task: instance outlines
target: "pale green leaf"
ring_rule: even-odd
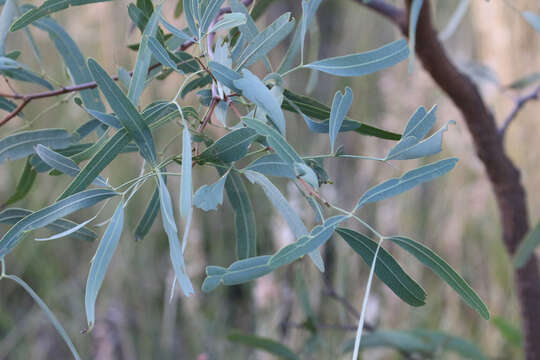
[[[342,127],[343,122],[352,104],[353,96],[352,90],[347,86],[344,93],[339,91],[335,93],[332,105],[329,122],[329,133],[331,148],[331,153],[334,153],[335,147],[335,142],[336,138]]]
[[[215,266],[208,266],[206,269],[207,277],[203,283],[202,288],[203,292],[209,292],[213,290],[221,284],[228,286],[245,283],[270,273],[273,269],[267,264],[270,258],[269,254],[264,256],[250,257],[245,259],[239,260],[230,265],[227,269]]]
[[[175,27],[166,21],[163,15],[160,19],[160,21],[167,30],[174,36],[182,40],[183,41],[192,41],[194,40],[192,36],[191,36],[185,32]]]
[[[180,213],[182,217],[186,217],[191,210],[192,206],[193,187],[192,182],[192,156],[191,135],[188,128],[184,122],[182,150],[182,166],[181,168],[182,172],[180,194]]]
[[[220,20],[210,28],[208,32],[215,32],[221,30],[227,30],[236,27],[240,26],[246,23],[246,18],[244,14],[238,13],[230,13],[228,14],[224,14],[222,19]]]
[[[210,185],[204,185],[200,187],[197,191],[194,196],[193,203],[194,206],[203,210],[203,211],[216,210],[218,206],[223,203],[223,192],[226,180],[229,173],[227,172],[222,176],[214,183]]]
[[[50,90],[53,90],[53,86],[46,80],[29,69],[23,64],[16,61],[8,57],[0,56],[0,74],[13,79],[22,81],[27,82],[38,84]]]
[[[13,134],[0,139],[0,164],[8,160],[15,160],[25,157],[34,153],[35,151],[34,147],[39,144],[51,147],[55,149],[59,149],[66,148],[73,143],[73,138],[66,130],[60,129],[44,129],[42,130],[37,130],[25,131]]]
[[[247,166],[246,169],[247,170],[255,171],[265,175],[270,176],[283,177],[291,179],[296,179],[296,175],[294,171],[289,164],[285,162],[276,154],[270,154],[259,158]]]
[[[224,2],[224,0],[211,0],[206,7],[202,16],[200,24],[199,33],[201,34],[205,34],[213,20],[217,17],[220,9]]]

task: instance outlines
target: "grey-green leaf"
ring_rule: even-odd
[[[88,61],[89,68],[95,80],[122,124],[127,130],[139,148],[142,156],[152,164],[157,163],[157,157],[154,143],[150,130],[143,120],[143,117],[138,112],[134,105],[97,62],[90,58]]]
[[[529,232],[521,242],[515,255],[513,262],[515,267],[519,269],[526,265],[533,253],[540,243],[540,222],[538,222],[534,229]]]
[[[191,135],[187,126],[184,122],[182,150],[182,165],[181,169],[182,171],[180,195],[180,212],[182,217],[186,217],[191,210],[192,206],[193,187],[192,182],[192,156]]]
[[[361,76],[370,74],[392,66],[406,59],[409,54],[409,49],[406,39],[401,39],[374,50],[361,53],[353,54],[321,60],[305,65],[305,67],[320,71],[337,76]]]
[[[205,34],[207,31],[211,23],[217,16],[221,7],[225,0],[212,0],[208,2],[201,19],[200,26],[199,30],[200,34]]]
[[[203,161],[225,162],[227,163],[242,159],[247,153],[250,146],[257,137],[259,137],[255,130],[248,128],[240,128],[229,133],[219,139],[206,149],[199,155],[199,159]]]
[[[174,36],[182,40],[183,41],[192,41],[194,40],[192,36],[191,36],[185,32],[175,27],[166,21],[164,17],[162,16],[160,20],[160,21],[167,30]]]
[[[228,172],[221,176],[214,184],[208,185],[204,185],[199,188],[195,194],[193,200],[193,205],[203,210],[203,211],[216,210],[218,206],[223,203],[223,192],[225,184],[228,174]]]
[[[124,202],[120,201],[115,211],[99,244],[96,252],[91,262],[91,265],[86,285],[85,298],[85,307],[88,326],[88,331],[93,328],[95,321],[95,305],[98,294],[101,287],[109,265],[122,233],[124,218]]]
[[[405,237],[396,236],[384,238],[395,243],[407,251],[423,264],[428,267],[456,291],[466,303],[474,309],[485,319],[489,319],[490,315],[488,309],[481,299],[476,293],[459,274],[453,270],[451,266],[447,264],[444,260],[431,250],[420,243]]]
[[[423,288],[408,275],[390,253],[381,247],[378,252],[377,261],[375,268],[375,274],[400,298],[411,306],[421,306],[425,305],[426,294]],[[360,255],[366,264],[370,266],[372,265],[374,255],[377,247],[377,243],[364,235],[351,229],[343,228],[337,228],[336,231],[348,244],[356,253]]]
[[[47,81],[29,69],[24,65],[8,57],[0,56],[0,74],[7,76],[16,80],[38,84],[50,90],[53,90],[53,86]]]
[[[160,205],[159,194],[159,190],[160,189],[156,188],[151,199],[148,204],[145,211],[141,217],[135,230],[135,237],[136,241],[140,241],[146,236],[154,222],[157,215],[159,211]]]
[[[329,133],[331,148],[331,153],[334,153],[335,147],[335,142],[336,138],[342,127],[343,122],[349,110],[352,103],[353,97],[352,90],[348,87],[346,87],[344,94],[339,91],[335,94],[332,105],[329,122]]]
[[[37,171],[33,167],[31,164],[30,158],[28,158],[22,173],[16,186],[15,192],[8,198],[4,204],[0,205],[0,208],[3,208],[11,204],[23,199],[28,193],[31,189],[35,181],[37,175]]]
[[[291,179],[296,179],[296,175],[293,169],[289,164],[285,162],[276,154],[269,154],[261,157],[254,161],[246,167],[246,171],[247,170],[255,171],[265,175],[270,176],[283,177]]]
[[[203,283],[202,288],[203,292],[209,292],[215,289],[220,283],[227,286],[245,283],[270,273],[273,269],[267,264],[270,258],[269,254],[264,256],[251,257],[237,261],[232,264],[226,269],[220,267],[212,266],[207,267],[206,272],[208,276]]]
[[[16,246],[27,232],[46,226],[59,219],[81,209],[89,207],[95,204],[118,194],[112,190],[104,189],[93,189],[80,192],[68,197],[33,213],[27,216],[15,224],[0,240],[0,258],[2,258]]]
[[[167,66],[181,73],[184,73],[178,69],[175,62],[171,59],[167,51],[154,36],[147,39],[147,44],[150,50],[155,57],[162,65]]]
[[[405,174],[400,178],[392,178],[368,190],[360,199],[355,209],[356,210],[366,204],[371,203],[395,196],[407,191],[425,182],[432,180],[445,174],[454,168],[458,160],[457,158],[448,158],[418,168],[410,171]]]
[[[233,81],[235,87],[242,91],[242,95],[251,101],[266,112],[274,124],[282,134],[285,134],[286,128],[285,118],[278,102],[271,92],[261,80],[247,69],[242,69],[243,78]]]
[[[7,0],[2,9],[0,16],[0,56],[6,55],[5,42],[6,38],[9,31],[9,28],[13,20],[17,14],[17,5],[15,0]]]
[[[14,160],[22,158],[32,154],[35,152],[34,147],[39,144],[51,147],[55,149],[61,149],[66,148],[73,143],[73,138],[66,130],[60,129],[44,129],[42,130],[37,130],[25,131],[13,134],[0,139],[0,164],[7,160]]]
[[[409,73],[412,73],[414,66],[415,53],[416,33],[416,29],[420,13],[424,0],[413,0],[411,6],[410,5],[409,22]]]
[[[231,69],[226,66],[214,61],[209,61],[208,65],[212,73],[217,80],[222,84],[234,91],[240,92],[242,91],[235,86],[234,81],[242,78],[242,75]]]
[[[112,0],[46,0],[43,4],[26,12],[13,23],[10,29],[11,31],[15,31],[21,29],[39,19],[46,16],[59,11],[64,10],[71,6],[79,6],[88,4],[93,3],[110,1]]]
[[[280,343],[271,339],[260,337],[250,334],[246,334],[237,332],[233,332],[227,336],[228,340],[236,343],[240,343],[250,347],[270,353],[281,359],[294,360],[298,360],[301,358],[296,355],[293,351],[288,348]]]
[[[246,23],[246,18],[244,14],[238,13],[229,13],[223,15],[223,18],[210,28],[208,32],[215,32],[221,30],[227,30],[236,27],[240,26]]]

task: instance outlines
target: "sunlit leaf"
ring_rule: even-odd
[[[445,174],[454,168],[458,160],[457,158],[448,158],[417,168],[406,173],[400,178],[393,178],[382,183],[368,190],[359,200],[355,210],[367,204],[382,200],[394,196],[398,195],[411,189],[425,182],[430,181]]]
[[[201,19],[199,31],[202,35],[206,33],[211,23],[217,16],[221,7],[225,0],[213,0],[208,2]]]
[[[481,299],[476,293],[458,273],[440,257],[430,249],[420,243],[408,238],[398,236],[384,238],[395,243],[407,251],[435,273],[456,291],[466,303],[474,309],[485,319],[489,319],[490,315],[488,309]]]
[[[406,39],[402,39],[386,45],[380,48],[362,53],[348,55],[321,60],[305,65],[305,67],[313,69],[338,76],[361,76],[373,73],[392,66],[402,61],[408,57],[409,53],[409,48]]]
[[[96,252],[91,262],[91,265],[86,285],[85,298],[85,307],[88,326],[88,330],[92,329],[95,323],[95,304],[99,291],[101,287],[109,265],[122,233],[124,221],[124,202],[120,201],[115,211],[99,244]]]
[[[221,30],[227,30],[236,27],[240,26],[246,23],[246,18],[244,14],[238,13],[227,13],[229,14],[224,14],[222,19],[220,20],[214,25],[209,29],[209,32],[215,32]]]
[[[426,294],[423,288],[418,284],[404,271],[399,263],[393,258],[391,254],[381,247],[378,252],[375,273],[396,295],[411,306],[420,306],[425,305]],[[343,228],[337,228],[336,231],[349,245],[355,252],[359,254],[367,265],[371,266],[373,262],[373,257],[376,251],[377,243],[362,234],[351,229]]]

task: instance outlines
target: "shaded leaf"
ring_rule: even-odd
[[[175,62],[171,59],[167,51],[154,36],[147,39],[147,44],[150,50],[155,57],[162,65],[167,66],[181,73],[178,69]]]
[[[293,360],[299,360],[300,358],[295,353],[285,346],[274,340],[267,338],[260,337],[250,334],[246,334],[238,332],[231,332],[227,337],[228,340],[236,343],[240,343],[253,348],[267,352],[276,356],[282,359]]]
[[[38,84],[50,90],[53,90],[53,86],[47,81],[40,76],[36,74],[29,69],[24,65],[8,57],[0,56],[0,74],[4,75],[7,77],[17,80]]]
[[[23,131],[5,137],[0,140],[0,164],[7,160],[14,160],[22,158],[32,154],[35,152],[34,147],[39,144],[51,147],[55,149],[59,149],[66,148],[73,143],[73,138],[66,130],[60,129],[45,129],[41,130]]]
[[[538,222],[536,226],[530,231],[520,243],[518,248],[514,256],[513,262],[515,267],[519,269],[526,265],[529,260],[534,253],[535,249],[540,245],[540,222]]]
[[[277,154],[269,154],[261,157],[254,161],[246,167],[246,171],[247,170],[255,171],[268,176],[272,176],[283,177],[291,179],[296,179],[296,175],[294,171],[289,164],[284,162]]]
[[[154,222],[157,215],[159,211],[160,205],[159,194],[159,190],[160,189],[156,188],[147,206],[145,211],[139,220],[138,224],[135,230],[135,237],[136,241],[140,241],[146,236]],[[164,182],[166,179],[164,177]]]
[[[203,151],[199,156],[199,160],[204,161],[224,162],[229,163],[243,158],[247,153],[250,146],[257,137],[259,137],[255,130],[248,128],[240,128],[229,133],[219,139]]]
[[[251,257],[234,262],[226,269],[221,267],[211,266],[206,268],[207,277],[203,283],[202,288],[203,292],[209,292],[214,290],[220,284],[228,286],[245,283],[270,273],[273,269],[267,264],[270,258],[270,255]]]
[[[343,94],[339,91],[335,94],[332,105],[329,122],[329,133],[331,148],[331,153],[334,153],[335,146],[335,142],[337,135],[340,131],[342,127],[343,122],[349,110],[352,103],[353,97],[352,90],[347,86]]]
[[[214,61],[209,61],[208,65],[212,73],[217,80],[231,90],[238,92],[242,91],[234,85],[235,80],[238,80],[242,78],[242,75],[231,69],[226,66]]]
[[[214,183],[210,185],[204,185],[199,188],[195,194],[193,201],[193,205],[203,210],[203,211],[216,210],[218,206],[223,203],[223,192],[225,184],[228,175],[228,171]]]
[[[28,193],[31,189],[35,181],[37,174],[36,170],[32,166],[28,157],[22,173],[16,186],[15,192],[0,206],[0,208],[3,208],[18,201],[23,199]]]
[[[163,15],[160,19],[160,21],[167,30],[176,37],[182,40],[183,41],[192,41],[194,40],[192,36],[191,36],[185,32],[175,27],[166,21]]]
[[[17,106],[15,103],[3,97],[0,97],[0,109],[4,110],[8,112],[12,112]],[[20,116],[20,113],[19,114]]]

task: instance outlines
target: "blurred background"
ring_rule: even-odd
[[[342,350],[343,341],[353,338],[357,319],[343,306],[341,298],[360,310],[369,268],[337,235],[323,248],[328,271],[321,275],[309,261],[299,261],[244,286],[222,287],[206,295],[200,291],[188,299],[179,294],[168,302],[173,273],[170,265],[167,240],[158,220],[149,235],[141,242],[135,242],[133,231],[153,190],[149,185],[130,202],[123,234],[97,301],[97,325],[90,334],[79,334],[86,327],[84,312],[84,286],[96,244],[63,239],[41,243],[26,239],[7,259],[7,272],[21,276],[41,296],[62,323],[85,359],[272,359],[267,355],[226,340],[231,328],[278,340],[300,353],[302,359],[349,359]],[[461,273],[485,301],[496,321],[485,321],[463,303],[455,292],[404,252],[388,243],[386,247],[428,292],[427,304],[420,308],[409,307],[376,279],[368,306],[368,324],[382,330],[433,329],[468,338],[493,359],[520,359],[519,332],[512,341],[507,332],[520,325],[511,264],[502,243],[496,204],[482,166],[475,154],[470,137],[458,111],[417,63],[414,73],[409,76],[406,62],[371,76],[339,79],[321,74],[310,95],[329,105],[335,92],[349,85],[355,93],[349,117],[399,133],[416,107],[439,105],[436,129],[452,119],[458,123],[445,134],[443,156],[459,156],[460,163],[449,175],[391,200],[368,206],[359,214],[383,234],[404,234],[429,246]],[[501,124],[519,93],[503,89],[515,79],[540,70],[540,36],[502,1],[474,1],[457,31],[445,43],[449,56],[474,78]],[[55,15],[87,57],[96,58],[113,75],[119,66],[132,69],[136,54],[125,46],[139,41],[140,33],[132,28],[127,12],[128,0],[116,1],[70,9]],[[401,37],[397,30],[385,20],[350,0],[325,0],[318,12],[319,33],[311,32],[307,54],[311,60],[367,50]],[[31,298],[13,283],[3,280],[0,284],[0,359],[70,359],[67,348]],[[219,211],[206,213],[197,209],[186,253],[188,270],[195,286],[201,286],[206,265],[228,266],[234,259],[234,220],[227,199]],[[527,190],[532,225],[540,215],[540,153],[537,149],[540,103],[532,102],[522,111],[509,130],[506,139],[507,152],[522,170],[522,180]],[[413,160],[396,163],[396,169],[373,162],[339,159],[325,162],[333,185],[322,186],[323,196],[344,208],[350,208],[368,187],[420,165]],[[35,101],[25,109],[25,119],[36,119],[31,124],[16,119],[0,129],[0,137],[25,127],[29,128],[56,127],[74,130],[88,118],[73,102],[73,95]],[[257,218],[259,254],[268,254],[294,240],[290,230],[261,192],[250,186]],[[43,173],[29,196],[15,205],[36,210],[54,201],[71,180],[67,177],[50,177]],[[288,136],[301,154],[325,153],[328,147],[328,136],[309,134],[302,120],[288,112]],[[46,33],[32,28],[47,72],[60,84],[69,84],[63,64]],[[349,154],[384,155],[394,143],[349,133],[338,137]],[[103,174],[115,185],[137,176],[141,158],[130,154],[120,156]],[[164,81],[155,81],[144,93],[142,104],[173,97],[183,77],[173,74]],[[13,193],[25,160],[0,165],[0,203]],[[286,10],[300,16],[300,1],[275,0],[257,25],[261,29]],[[7,50],[22,49],[21,60],[39,72],[39,67],[22,31],[8,36]],[[276,182],[308,224],[313,226],[313,214],[291,184]],[[433,0],[436,23],[443,29],[459,1]],[[286,87],[305,95],[309,72],[300,70],[288,78]],[[306,300],[321,325],[316,336],[301,325],[306,319]],[[385,348],[363,353],[364,359],[397,359],[403,356]],[[211,168],[195,171],[195,186],[214,181],[218,176]],[[172,18],[176,1],[167,0],[162,11],[173,24],[184,27],[183,18]],[[518,9],[540,12],[538,0],[515,0]],[[156,131],[155,140],[163,147],[173,126]],[[85,221],[96,211],[92,208],[69,217],[75,221]],[[285,49],[285,45],[271,53],[270,62],[279,65]],[[179,179],[169,179],[173,199],[178,199]],[[31,85],[16,83],[17,90],[22,93],[37,90]],[[187,96],[185,104],[198,102],[195,96]],[[0,234],[9,228],[2,224]],[[320,48],[314,46],[319,36]]]

